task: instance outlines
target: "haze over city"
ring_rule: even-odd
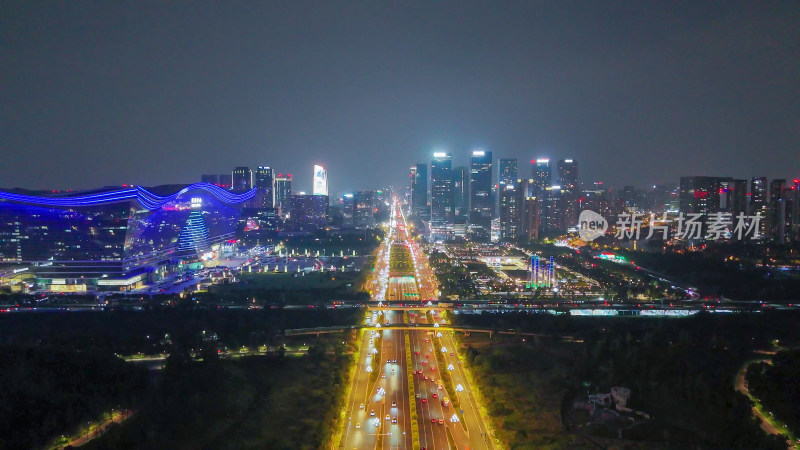
[[[261,449],[392,450],[797,449],[800,443],[800,2],[597,1],[283,2],[0,0],[0,449]]]
[[[477,2],[453,2],[388,4],[355,2],[261,3],[4,2],[0,11],[0,153],[0,185],[7,188],[87,188],[125,183],[147,185],[196,181],[198,174],[266,164],[294,174],[297,186],[311,186],[311,164],[320,163],[330,168],[332,193],[388,184],[404,184],[408,163],[427,161],[434,150],[447,149],[463,165],[472,149],[484,148],[506,158],[574,158],[582,162],[581,180],[638,185],[674,182],[682,175],[713,175],[786,177],[799,170],[800,112],[800,12],[796,2],[665,2],[657,3],[615,2],[506,2],[502,5]]]

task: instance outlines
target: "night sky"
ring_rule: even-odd
[[[578,159],[581,182],[600,180],[616,185],[676,182],[681,175],[756,176],[792,178],[800,176],[800,2],[725,1],[531,2],[240,2],[4,1],[0,2],[0,187],[83,188],[126,183],[150,185],[199,181],[200,173],[228,173],[236,165],[267,165],[295,175],[295,189],[310,191],[312,164],[328,166],[331,192],[406,184],[410,164],[429,161],[434,149],[452,151],[457,164],[467,164],[470,149],[492,150],[495,157],[519,157],[522,175],[530,175],[528,160],[537,157]]]

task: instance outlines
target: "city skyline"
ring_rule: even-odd
[[[677,180],[680,176],[722,173],[745,179],[755,175],[776,178],[798,171],[797,144],[800,140],[797,77],[800,72],[798,10],[790,2],[763,6],[740,2],[704,6],[693,2],[655,5],[587,2],[568,8],[545,4],[508,4],[503,8],[471,3],[392,7],[321,4],[311,10],[298,5],[237,5],[218,11],[212,6],[175,4],[136,8],[110,3],[97,8],[73,4],[6,4],[0,17],[0,72],[3,84],[1,186],[82,188],[122,183],[146,185],[195,182],[197,175],[237,165],[281,167],[295,173],[298,187],[311,184],[305,165],[322,164],[336,176],[331,178],[330,192],[350,191],[387,183],[401,186],[409,161],[426,161],[433,150],[454,153],[453,167],[468,165],[469,151],[478,148],[521,161],[566,155],[582,162],[586,178],[639,186]],[[474,29],[482,30],[480,41],[471,36]]]

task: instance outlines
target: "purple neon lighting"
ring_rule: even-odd
[[[173,194],[166,196],[159,196],[140,186],[132,188],[85,195],[66,197],[47,197],[23,195],[0,191],[0,200],[6,200],[21,203],[25,203],[43,206],[72,207],[89,206],[111,203],[128,200],[137,199],[141,205],[150,210],[154,210],[190,191],[198,189],[207,191],[222,202],[231,204],[244,202],[256,196],[256,188],[241,194],[234,194],[218,186],[207,183],[195,183],[184,188]]]

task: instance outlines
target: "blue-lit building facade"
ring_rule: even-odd
[[[123,290],[152,282],[169,273],[190,267],[197,267],[235,243],[236,228],[240,218],[240,206],[255,196],[255,189],[238,195],[207,182],[192,185],[164,186],[148,189],[141,187],[114,188],[78,194],[48,195],[20,191],[0,192],[0,263],[23,265],[36,275],[37,287],[62,292],[81,292],[89,290]]]

